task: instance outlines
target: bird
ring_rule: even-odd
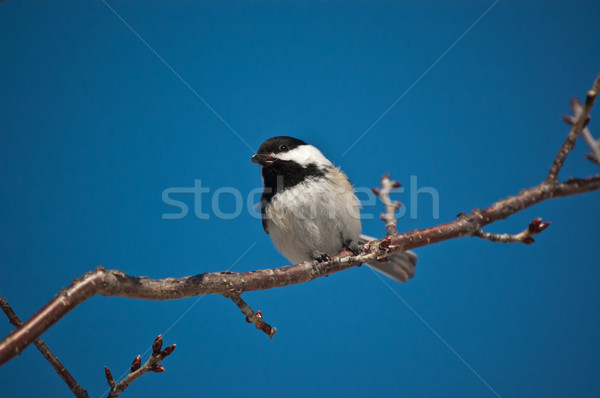
[[[312,260],[325,261],[344,250],[350,250],[356,254],[364,243],[375,240],[375,238],[361,234],[360,203],[354,192],[354,188],[347,176],[322,154],[320,150],[300,139],[287,136],[277,136],[268,139],[261,144],[256,154],[251,157],[251,161],[259,165],[263,188],[260,204],[263,229],[270,237],[274,245],[282,255],[294,264]],[[405,251],[389,255],[388,262],[368,262],[368,266],[397,281],[405,282],[414,276],[417,257],[413,252]]]

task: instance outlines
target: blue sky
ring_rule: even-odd
[[[473,26],[494,2],[295,2],[277,3],[117,1],[0,2],[0,167],[3,229],[0,241],[0,292],[25,320],[72,280],[98,265],[156,278],[225,270],[242,271],[286,265],[247,207],[231,220],[217,217],[214,203],[222,213],[235,213],[235,195],[214,193],[223,186],[237,189],[245,200],[260,184],[259,172],[249,157],[265,138],[286,133],[318,146],[362,190],[376,185],[384,171],[405,183],[405,192],[394,194],[409,210],[398,222],[401,232],[450,221],[460,212],[485,206],[542,180],[568,130],[559,117],[569,111],[569,99],[586,94],[599,68],[599,2],[522,2],[501,0]],[[298,286],[243,295],[278,331],[273,343],[247,323],[233,303],[219,296],[160,302],[95,297],[74,310],[42,336],[93,398],[106,392],[102,366],[108,365],[116,376],[127,370],[134,356],[147,350],[157,333],[178,346],[161,375],[150,374],[131,386],[123,396],[308,396],[374,396],[595,397],[600,393],[600,299],[597,249],[598,193],[546,202],[487,229],[494,232],[519,232],[536,216],[553,222],[533,245],[499,245],[469,237],[419,249],[417,276],[407,284],[385,283],[364,266]],[[71,393],[32,346],[0,370],[1,396],[67,396]],[[172,196],[189,206],[188,216],[174,221],[162,217],[177,210],[161,200],[164,189],[193,186],[196,179],[211,190],[200,198],[208,219],[194,217],[194,198],[189,193]],[[560,177],[592,175],[599,170],[582,156],[588,151],[581,142],[570,157]],[[377,216],[382,207],[365,205],[364,212],[376,217],[363,223],[364,232],[381,237],[385,230]],[[439,217],[434,217],[432,197],[422,193],[411,204],[411,178],[439,194]],[[0,322],[2,337],[12,329],[7,322]],[[591,132],[600,133],[592,112]],[[396,105],[369,129],[396,100]]]

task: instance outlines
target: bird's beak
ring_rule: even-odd
[[[274,157],[263,154],[256,154],[251,157],[252,164],[253,163],[257,163],[263,165],[273,162],[275,159]]]

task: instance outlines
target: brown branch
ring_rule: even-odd
[[[507,243],[523,243],[527,245],[535,242],[533,236],[537,235],[547,228],[552,223],[548,222],[542,222],[542,218],[535,218],[529,225],[527,229],[517,234],[498,234],[485,232],[480,229],[475,232],[473,236],[492,241],[492,242]]]
[[[271,269],[240,273],[226,272],[207,273],[180,278],[154,279],[130,276],[118,270],[107,270],[101,267],[87,273],[57,294],[54,298],[17,330],[0,342],[0,366],[15,357],[34,340],[74,308],[94,295],[113,296],[152,300],[165,300],[211,294],[219,294],[230,298],[233,291],[238,296],[244,292],[270,289],[303,283],[371,261],[383,259],[389,254],[429,245],[455,238],[477,235],[484,226],[503,219],[545,200],[600,190],[600,174],[582,179],[573,179],[560,183],[556,182],[556,178],[573,146],[570,140],[578,135],[588,115],[600,85],[598,77],[587,98],[581,114],[556,158],[546,180],[536,186],[522,190],[516,195],[503,199],[484,209],[477,209],[468,214],[463,214],[458,220],[441,225],[391,236],[364,244],[362,252],[351,256],[338,255],[324,262],[308,261],[300,264]]]
[[[395,235],[398,233],[397,226],[397,220],[395,217],[395,211],[401,207],[401,203],[397,201],[392,202],[389,195],[392,189],[400,188],[401,184],[397,181],[393,181],[389,178],[389,174],[384,174],[380,180],[381,188],[372,188],[373,193],[377,195],[385,206],[386,212],[380,215],[381,220],[385,221],[385,224],[387,232],[387,236]]]
[[[229,298],[238,306],[238,307],[245,316],[248,323],[254,323],[255,327],[264,332],[273,342],[273,337],[277,331],[276,328],[271,326],[264,321],[262,316],[262,312],[259,310],[255,312],[241,297],[240,295],[234,295]]]
[[[578,116],[576,114],[576,119],[566,139],[555,158],[546,178],[545,182],[549,184],[556,184],[558,181],[558,174],[562,168],[567,157],[574,147],[577,138],[589,121],[590,117],[590,112],[600,89],[600,74],[598,74],[591,89],[586,96],[586,100]]]
[[[176,346],[175,344],[169,346],[162,350],[163,339],[162,341],[162,335],[158,335],[152,344],[153,352],[147,361],[142,365],[140,355],[136,356],[133,361],[130,369],[130,373],[118,383],[115,383],[113,376],[108,367],[105,366],[105,373],[110,390],[107,398],[117,398],[124,390],[128,388],[131,383],[143,375],[151,371],[157,373],[161,373],[165,370],[164,366],[158,364],[173,352]]]
[[[42,339],[37,338],[32,342],[44,357],[50,364],[76,397],[81,398],[89,398],[88,394],[74,378]],[[0,307],[4,312],[8,318],[10,323],[17,328],[21,327],[23,323],[16,314],[5,298],[0,296]]]

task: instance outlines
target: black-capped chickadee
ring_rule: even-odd
[[[252,158],[252,163],[259,163],[264,188],[261,200],[262,225],[266,233],[270,235],[275,247],[291,262],[295,264],[310,260],[325,260],[347,248],[356,252],[361,244],[376,239],[361,234],[361,225],[358,199],[355,195],[353,187],[346,175],[332,164],[317,148],[301,140],[285,136],[277,136],[269,139],[262,143],[257,152]],[[417,256],[409,251],[389,255],[390,262],[383,263],[375,262],[366,264],[374,269],[398,281],[406,281],[414,275]]]

